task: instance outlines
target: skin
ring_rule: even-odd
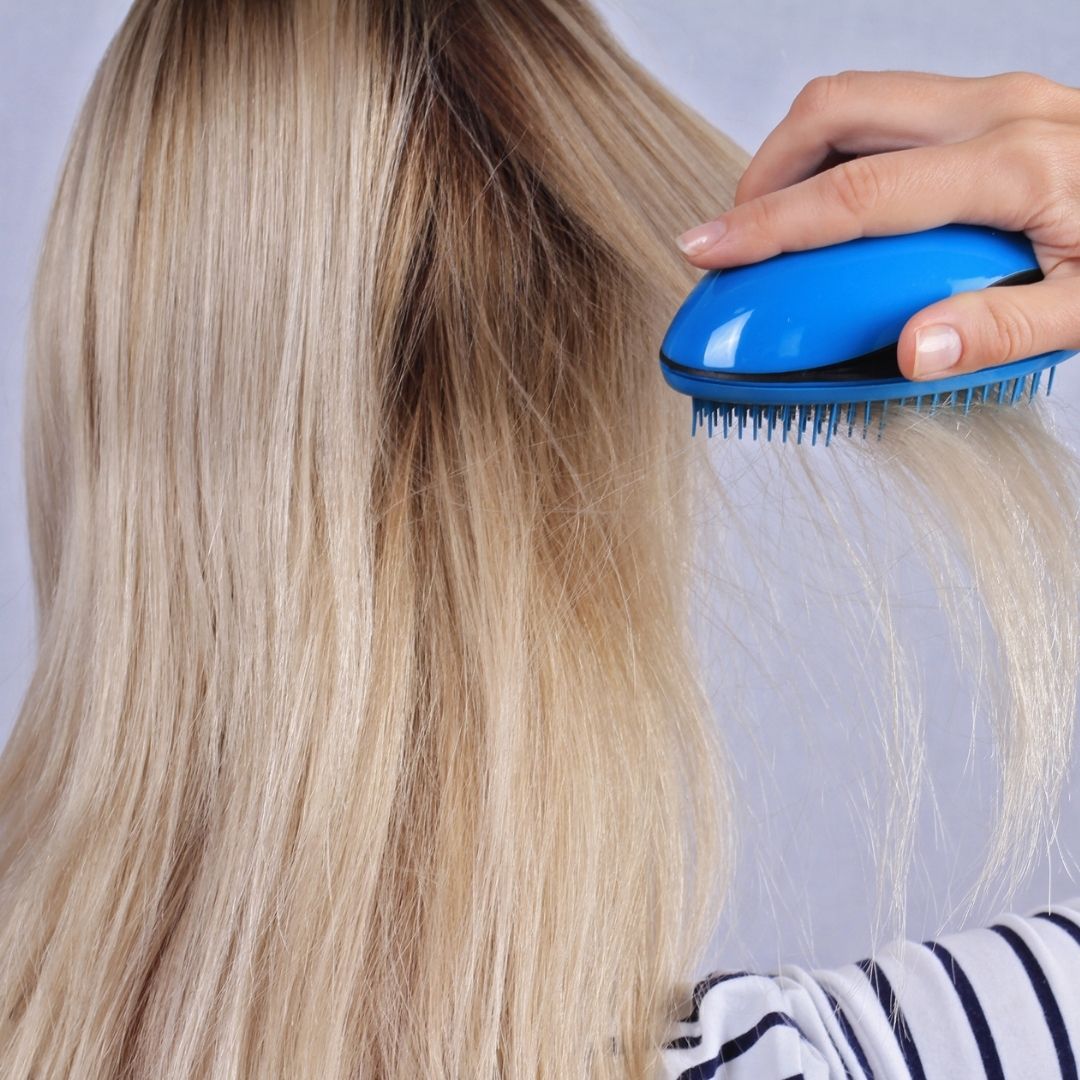
[[[898,342],[899,367],[907,378],[931,378],[972,371],[1058,349],[1080,349],[1080,91],[1032,73],[1016,72],[972,78],[903,71],[847,71],[814,79],[798,94],[786,116],[765,139],[740,180],[731,210],[677,238],[685,258],[699,268],[725,268],[860,237],[912,232],[956,221],[1026,232],[1046,280],[1033,284],[960,293],[920,310],[906,323]]]

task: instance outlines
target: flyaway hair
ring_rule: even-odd
[[[654,360],[664,325],[696,276],[671,251],[675,232],[728,204],[747,155],[663,90],[614,44],[590,10],[570,0],[137,0],[102,62],[74,131],[44,241],[32,312],[25,433],[30,529],[39,620],[37,667],[0,767],[0,1074],[6,1077],[644,1077],[722,909],[733,864],[730,768],[687,630],[696,500],[710,481],[702,443],[689,444],[685,401],[664,388]],[[1077,578],[1048,558],[1071,504],[1031,495],[1022,513],[1047,561],[1032,570],[1021,608],[990,595],[1022,724],[1010,728],[1008,838],[1039,812],[1016,800],[1064,743],[1067,699],[1048,707],[1023,663],[1051,640],[1076,653],[1075,613],[1062,592],[1049,615],[1038,607]],[[959,473],[935,474],[924,444],[899,424],[865,466],[905,472],[921,484],[931,510],[956,491]],[[965,448],[975,471],[998,444],[973,416],[970,434],[939,426],[931,441],[943,460]],[[1034,425],[1001,499],[1052,460]],[[1008,536],[964,533],[977,548],[1013,558]],[[1009,567],[1002,562],[979,586],[992,593]]]

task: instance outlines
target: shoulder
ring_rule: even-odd
[[[707,1080],[713,1077],[756,1077],[760,1080],[778,1080],[799,1076],[812,1080],[846,1075],[823,1018],[829,1004],[820,985],[803,983],[801,969],[787,968],[774,975],[743,972],[715,973],[696,983],[691,1010],[672,1026],[671,1037],[663,1049],[664,1077],[673,1080]]]
[[[835,968],[809,970],[790,964],[771,974],[741,972],[713,973],[696,984],[690,1011],[673,1024],[662,1054],[665,1080],[810,1080],[912,1076],[914,1080],[983,1075],[997,1080],[1046,1075],[1076,1078],[1080,1051],[1080,900],[1002,916],[991,926],[977,927],[924,942],[896,940],[869,958]]]

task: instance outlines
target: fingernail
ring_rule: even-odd
[[[960,359],[962,351],[962,341],[957,331],[951,326],[944,324],[934,324],[919,328],[915,334],[915,354],[914,377],[919,378],[930,377],[941,373],[957,364]]]
[[[702,224],[689,230],[676,238],[676,242],[685,255],[697,255],[710,248],[723,237],[727,230],[727,224],[722,218]]]

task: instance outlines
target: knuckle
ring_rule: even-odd
[[[833,167],[826,174],[830,179],[831,193],[844,209],[854,216],[861,217],[880,204],[887,194],[884,175],[871,156],[852,160]]]
[[[1039,224],[1045,228],[1045,241],[1071,258],[1080,254],[1080,153],[1074,160],[1061,166],[1059,187],[1054,196],[1046,202]]]
[[[776,193],[767,193],[747,204],[751,217],[751,224],[753,228],[762,233],[773,233],[778,225],[778,209]]]
[[[1031,197],[1043,202],[1048,197],[1075,194],[1079,182],[1080,159],[1075,132],[1067,125],[1039,117],[1025,117],[1004,123],[998,131],[1001,151],[1000,163],[1024,184]]]
[[[856,76],[855,72],[846,70],[830,75],[816,76],[806,83],[796,97],[792,109],[803,114],[818,115],[832,110],[839,100],[847,95]]]
[[[1001,301],[991,309],[992,340],[990,345],[996,355],[1010,359],[1025,358],[1035,353],[1035,335],[1032,321],[1024,311],[1012,301]]]
[[[1051,121],[1035,116],[1025,116],[1005,121],[997,130],[997,134],[1005,146],[1020,154],[1030,154],[1033,148],[1046,138],[1057,126]]]
[[[1060,86],[1048,77],[1029,71],[1009,71],[995,77],[1001,89],[1010,99],[1023,101],[1028,107],[1048,105],[1057,98]]]
[[[1041,174],[1044,180],[1044,190],[1055,197],[1075,203],[1080,195],[1080,143],[1075,126],[1059,123],[1049,123],[1041,136],[1039,157]]]

